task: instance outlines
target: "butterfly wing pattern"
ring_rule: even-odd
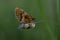
[[[15,7],[15,12],[17,20],[20,22],[20,27],[19,25],[18,29],[23,28],[21,29],[26,29],[35,28],[35,23],[34,22],[35,18],[34,18],[22,9],[16,8]]]

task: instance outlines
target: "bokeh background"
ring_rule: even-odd
[[[60,26],[59,23],[60,22],[59,19],[60,21],[59,16],[60,18],[59,13],[59,9],[58,11],[59,7],[57,4],[58,4],[57,1],[58,0],[0,0],[0,40],[57,40],[57,33],[58,35],[57,30],[59,29],[56,29]],[[15,17],[15,8],[17,7],[21,8],[30,14],[34,17],[35,17],[37,22],[38,22],[40,23],[38,23],[36,24],[36,28],[32,29],[21,29],[19,30],[17,29],[19,25],[20,25],[18,21]],[[38,21],[42,21],[40,22]],[[58,6],[58,7],[57,8],[57,6]]]

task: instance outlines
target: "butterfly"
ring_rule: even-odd
[[[27,29],[34,28],[35,27],[35,23],[33,22],[35,22],[35,18],[31,17],[33,16],[29,14],[22,9],[18,8],[15,8],[15,12],[17,20],[20,22],[20,26],[17,28]]]

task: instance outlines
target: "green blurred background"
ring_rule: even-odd
[[[60,12],[56,10],[60,9],[56,6],[59,6],[57,4],[57,0],[0,0],[0,40],[57,40],[57,28],[59,27],[58,22],[60,22],[59,19],[59,14],[56,14]],[[37,22],[41,20],[42,20],[40,23],[36,24],[36,28],[32,29],[22,29],[24,30],[20,29],[20,30],[17,29],[19,25],[20,25],[18,21],[15,17],[15,8],[17,7],[22,8],[23,9],[34,17],[35,17]],[[44,21],[45,20],[47,21]]]

